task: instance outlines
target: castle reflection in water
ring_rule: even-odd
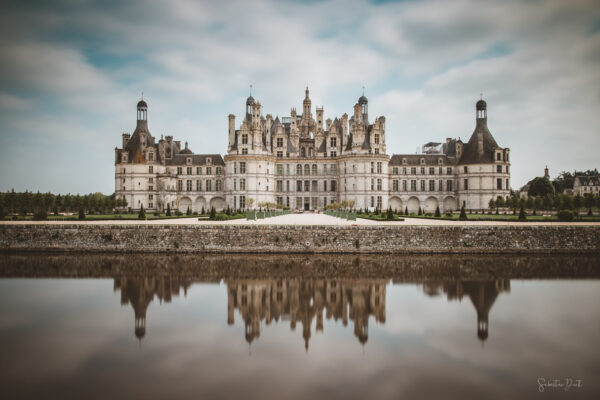
[[[369,319],[372,315],[376,323],[384,324],[386,320],[386,286],[390,280],[382,279],[248,279],[244,280],[226,280],[228,299],[227,324],[234,325],[236,309],[245,325],[245,339],[249,344],[260,337],[261,325],[282,322],[289,323],[291,331],[295,330],[298,323],[302,324],[302,334],[307,351],[314,320],[317,331],[324,331],[323,319],[339,321],[346,327],[351,320],[355,336],[362,345],[368,341]],[[146,310],[155,297],[161,302],[170,303],[173,296],[178,296],[183,289],[184,296],[195,280],[178,279],[168,276],[125,278],[114,279],[114,291],[120,290],[122,305],[132,304],[135,315],[135,336],[141,340],[146,334]],[[445,294],[449,302],[469,297],[477,313],[477,336],[482,341],[487,340],[489,312],[499,294],[510,291],[510,281],[505,279],[484,281],[466,281],[462,280],[438,282],[429,281],[418,283],[425,294],[432,297]]]

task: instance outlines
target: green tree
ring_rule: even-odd
[[[537,177],[532,180],[529,185],[529,190],[527,193],[528,196],[544,196],[548,194],[554,193],[554,187],[548,178]]]
[[[587,209],[588,207],[588,215],[591,216],[592,214],[592,208],[594,204],[594,198],[592,194],[585,196],[584,200],[584,204]]]
[[[211,207],[210,212],[209,218],[212,220],[213,219],[215,219],[216,215],[216,211],[214,207]]]
[[[86,217],[83,206],[81,204],[79,207],[79,213],[78,217],[81,221],[82,220],[86,219]]]
[[[141,205],[140,208],[140,210],[138,214],[138,219],[146,219],[146,216],[143,205]]]
[[[583,204],[583,200],[580,194],[578,194],[574,197],[573,202],[576,214],[580,212],[579,211]]]
[[[437,206],[435,211],[435,215],[433,216],[437,217],[441,217],[441,215],[440,211],[439,206]]]
[[[187,216],[191,215],[191,210],[190,206],[188,206],[186,211],[186,215],[189,215]]]
[[[171,216],[171,212],[170,203],[167,203],[167,207],[166,216]]]
[[[408,216],[409,215],[407,206],[405,206],[405,208],[404,215]]]
[[[387,219],[389,220],[393,220],[393,213],[391,207],[392,206],[390,206],[387,211]]]
[[[495,198],[491,198],[489,201],[488,205],[490,210],[494,209],[495,207],[496,209],[496,200],[493,199]]]
[[[420,216],[424,215],[423,214],[421,207],[419,207],[418,214]]]

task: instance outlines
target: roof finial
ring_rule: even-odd
[[[141,93],[141,100],[143,100],[143,90]]]
[[[362,96],[364,96],[365,86],[362,86]]]
[[[480,93],[480,100],[482,100],[482,93]]]
[[[250,89],[250,96],[252,96],[252,92],[253,86],[252,84],[249,85]]]

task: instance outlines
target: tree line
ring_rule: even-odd
[[[82,195],[44,193],[39,192],[35,193],[29,191],[21,192],[16,192],[13,190],[6,192],[0,192],[0,217],[7,215],[26,215],[41,212],[51,213],[56,215],[66,212],[83,212],[87,214],[94,213],[104,214],[111,213],[117,208],[127,207],[127,203],[124,199],[116,198],[114,194],[108,196],[99,192]]]
[[[553,193],[542,196],[528,196],[526,199],[515,196],[505,198],[499,197],[496,199],[491,199],[489,203],[489,208],[492,209],[508,208],[514,210],[521,208],[533,210],[555,211],[564,210],[570,210],[578,212],[582,208],[587,208],[590,213],[592,208],[596,207],[600,207],[600,196],[587,195],[583,197],[579,195],[573,196]]]

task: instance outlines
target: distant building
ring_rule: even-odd
[[[168,204],[172,209],[199,211],[213,207],[220,210],[226,207],[241,209],[255,208],[262,202],[277,203],[294,209],[319,210],[331,203],[345,200],[354,201],[354,208],[405,209],[416,213],[420,208],[427,212],[455,210],[464,204],[467,209],[486,209],[490,199],[510,196],[510,172],[509,149],[498,146],[487,126],[487,103],[480,99],[476,104],[476,127],[468,142],[447,138],[445,143],[429,142],[422,147],[423,154],[400,154],[389,156],[386,151],[385,116],[378,117],[371,123],[369,119],[367,98],[363,95],[354,106],[353,115],[324,120],[324,109],[316,107],[316,120],[312,113],[312,104],[307,87],[300,116],[293,107],[289,117],[262,116],[262,105],[251,96],[246,101],[245,116],[237,130],[234,115],[229,115],[228,144],[227,154],[224,158],[217,154],[194,154],[187,144],[183,147],[169,135],[157,141],[149,132],[147,120],[147,103],[142,100],[137,105],[137,123],[134,134],[122,134],[122,148],[115,148],[115,192],[117,197],[124,198],[132,209],[165,210]]]
[[[523,198],[526,199],[528,198],[528,194],[532,183],[535,178],[526,183],[526,184],[519,189],[519,198]],[[550,180],[549,171],[548,166],[546,166],[544,170],[544,178]]]
[[[573,195],[578,195],[582,196],[589,195],[600,195],[600,175],[591,176],[579,175],[574,176]]]

